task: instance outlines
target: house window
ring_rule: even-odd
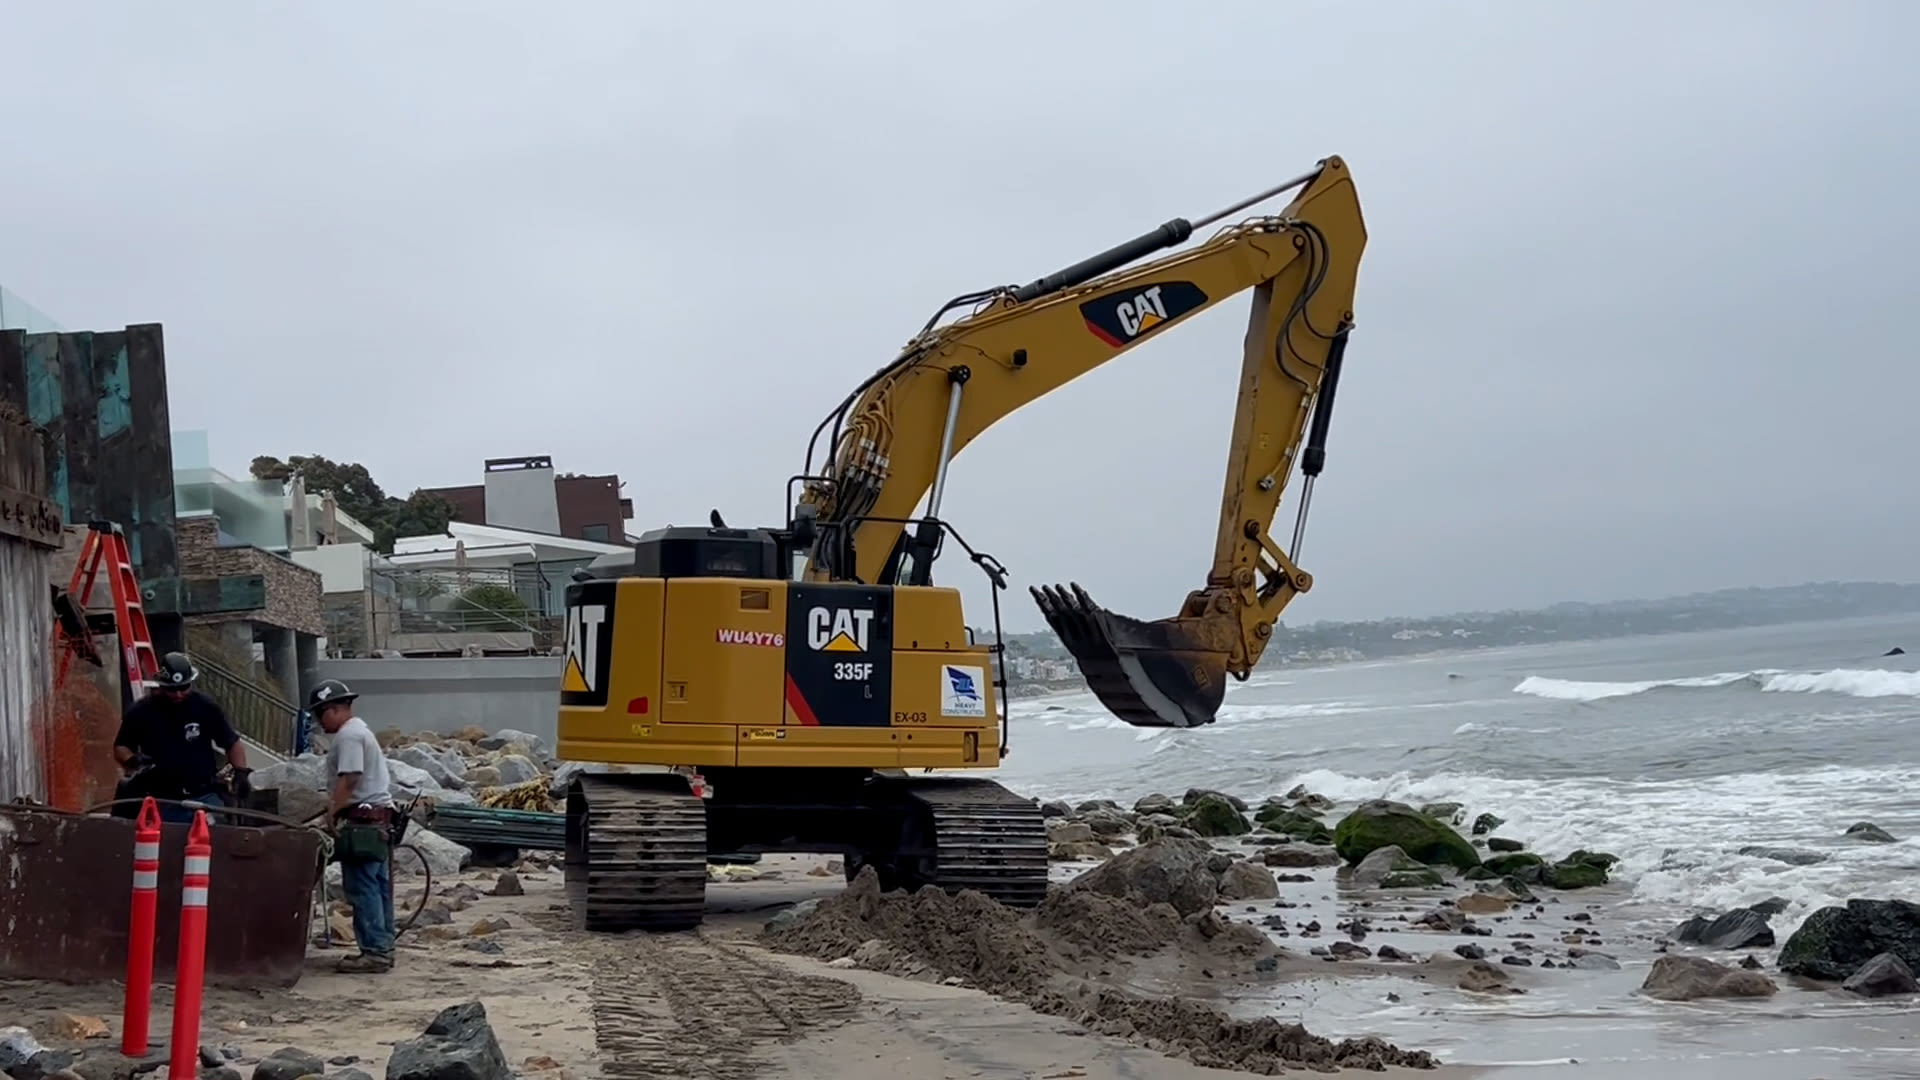
[[[608,525],[603,524],[589,524],[582,527],[581,539],[599,542],[609,542],[610,537]]]

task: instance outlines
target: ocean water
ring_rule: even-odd
[[[1920,616],[1899,616],[1500,649],[1278,671],[1231,687],[1217,723],[1195,731],[1133,729],[1108,716],[1089,695],[1062,695],[1014,704],[1009,758],[997,778],[1025,794],[1073,799],[1111,797],[1126,803],[1149,792],[1179,793],[1196,786],[1228,791],[1254,802],[1300,784],[1344,803],[1380,796],[1412,802],[1456,801],[1507,819],[1501,831],[1552,857],[1581,847],[1620,855],[1613,879],[1632,891],[1625,916],[1655,927],[1698,908],[1726,908],[1781,896],[1791,905],[1776,925],[1792,927],[1812,909],[1856,897],[1913,896],[1920,885],[1920,655],[1884,656],[1896,644],[1920,653]],[[1738,851],[1749,844],[1819,852],[1826,861],[1802,867]],[[1901,839],[1894,845],[1843,840],[1845,828],[1870,819]]]

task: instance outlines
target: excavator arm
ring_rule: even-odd
[[[1243,680],[1251,673],[1292,597],[1311,588],[1311,577],[1295,564],[1314,478],[1321,472],[1328,419],[1353,313],[1353,295],[1367,232],[1345,162],[1330,156],[1305,176],[1193,224],[1182,219],[1029,285],[970,294],[947,306],[974,302],[980,309],[945,326],[929,326],[827,418],[835,454],[824,475],[810,480],[794,513],[800,536],[812,535],[805,579],[927,585],[940,540],[939,512],[949,463],[981,432],[1023,406],[1247,289],[1253,291],[1214,557],[1207,579],[1172,617],[1145,623],[1101,609],[1078,585],[1032,589],[1042,611],[1108,710],[1135,727],[1191,727],[1211,722],[1224,696],[1226,674]],[[1258,201],[1297,188],[1292,201],[1277,214],[1241,220],[1193,248],[1129,266]],[[1304,474],[1300,513],[1290,545],[1283,547],[1269,532],[1295,462]],[[926,513],[916,521],[912,513],[931,492]]]

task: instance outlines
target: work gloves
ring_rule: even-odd
[[[232,772],[232,792],[235,799],[244,801],[252,795],[253,788],[251,782],[251,769],[234,768]]]

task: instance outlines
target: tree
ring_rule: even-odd
[[[455,601],[454,609],[463,613],[462,629],[470,631],[490,631],[503,632],[526,629],[532,617],[532,611],[521,597],[512,589],[499,584],[481,583],[469,588]]]
[[[331,492],[338,508],[375,531],[375,551],[389,554],[398,536],[442,533],[456,512],[452,504],[437,494],[417,489],[404,500],[387,494],[360,463],[339,463],[318,455],[293,455],[284,460],[262,455],[253,459],[249,470],[254,479],[286,482],[299,474],[309,493]]]

